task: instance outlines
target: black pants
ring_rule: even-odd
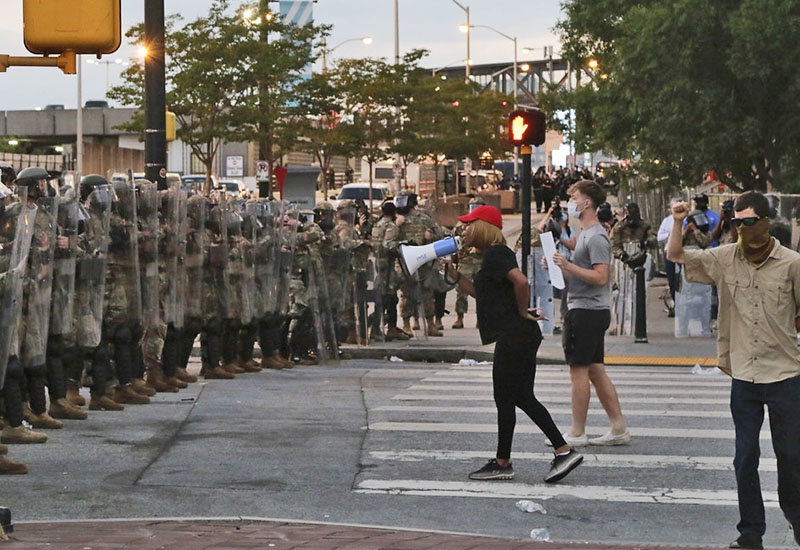
[[[542,337],[537,323],[532,321],[524,321],[518,330],[506,332],[497,339],[494,355],[493,372],[494,398],[498,415],[498,437],[497,458],[510,459],[512,443],[516,421],[516,412],[515,407],[519,407],[543,432],[557,449],[565,444],[563,437],[546,408],[535,398],[533,389],[536,371],[536,356]]]

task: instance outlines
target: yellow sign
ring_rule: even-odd
[[[23,0],[24,43],[26,47],[31,53],[44,55],[59,54],[69,51],[78,54],[111,54],[119,48],[121,41],[121,0]]]

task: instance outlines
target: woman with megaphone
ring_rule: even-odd
[[[471,280],[460,273],[451,262],[446,262],[446,274],[451,284],[456,284],[465,292],[475,298],[480,337],[483,344],[495,342],[494,360],[492,369],[493,391],[498,417],[498,442],[496,456],[480,469],[469,474],[469,478],[475,480],[508,480],[514,477],[510,456],[516,420],[516,407],[520,407],[554,444],[556,455],[543,481],[554,482],[561,480],[583,461],[583,457],[568,445],[544,405],[537,400],[533,390],[536,371],[536,356],[542,337],[537,321],[543,319],[540,308],[528,308],[530,288],[526,277],[518,267],[514,253],[507,245],[502,230],[502,214],[495,208],[484,204],[458,219],[467,225],[462,234],[462,247],[476,247],[482,254],[483,260],[480,269]]]

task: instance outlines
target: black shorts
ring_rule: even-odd
[[[567,364],[571,366],[587,366],[594,363],[604,364],[604,339],[605,331],[610,327],[610,310],[606,309],[595,310],[583,309],[573,309],[568,311],[563,324],[562,333],[562,344]]]

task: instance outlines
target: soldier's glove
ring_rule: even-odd
[[[619,257],[619,258],[622,262],[627,263],[629,259],[629,254],[626,252],[622,252],[622,253]]]
[[[627,266],[632,269],[635,269],[643,266],[646,260],[646,254],[640,251],[628,257],[627,260],[624,260]]]

